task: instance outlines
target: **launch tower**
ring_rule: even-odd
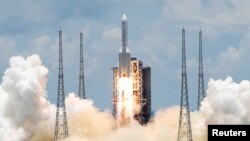
[[[198,97],[197,110],[199,110],[201,102],[205,96],[204,85],[204,79],[203,70],[203,66],[202,51],[202,32],[200,29],[199,34],[199,67],[198,82]]]
[[[64,88],[64,84],[63,67],[63,59],[62,42],[62,32],[60,29],[59,34],[59,66],[58,83],[58,89],[57,104],[56,119],[55,126],[54,141],[62,140],[63,139],[67,137],[68,137],[68,132],[67,119],[66,110],[65,101]]]
[[[84,65],[83,50],[83,34],[81,31],[80,36],[80,65],[79,80],[79,95],[80,99],[85,99],[85,90],[84,75]]]
[[[177,141],[192,141],[192,134],[190,116],[189,106],[188,93],[187,80],[186,63],[185,43],[185,30],[183,27],[182,32],[182,74],[181,91],[181,100],[180,107],[179,124]]]

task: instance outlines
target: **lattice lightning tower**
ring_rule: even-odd
[[[79,80],[79,95],[80,99],[85,99],[85,90],[84,75],[84,65],[83,50],[83,34],[81,31],[80,36],[80,65]]]
[[[192,134],[190,118],[189,104],[188,95],[187,80],[186,63],[185,45],[185,30],[183,27],[182,32],[182,74],[181,91],[181,100],[180,107],[179,124],[177,141],[192,141]]]
[[[204,79],[203,70],[203,66],[202,51],[202,32],[200,29],[199,34],[199,72],[198,76],[199,74],[198,79],[198,98],[197,109],[199,110],[201,102],[205,96],[204,85]]]
[[[62,140],[67,137],[68,137],[68,128],[67,123],[66,108],[65,103],[64,86],[63,68],[63,60],[62,43],[62,32],[60,29],[59,34],[59,66],[58,83],[58,89],[57,106],[56,117],[55,128],[54,141]]]

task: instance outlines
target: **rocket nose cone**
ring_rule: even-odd
[[[127,21],[127,17],[126,14],[123,14],[122,19],[122,21]]]

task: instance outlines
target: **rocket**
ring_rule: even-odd
[[[128,48],[127,37],[127,22],[128,24],[127,20],[127,16],[124,14],[122,17],[122,26],[121,24],[122,33],[121,31],[122,36],[121,34],[122,40],[122,48],[120,49],[119,56],[119,65],[118,70],[120,79],[122,77],[130,77],[130,64],[131,56],[130,52]]]

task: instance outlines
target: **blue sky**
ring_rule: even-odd
[[[66,93],[78,91],[79,57],[79,35],[80,31],[84,31],[84,49],[86,94],[87,98],[93,99],[96,106],[102,109],[111,109],[112,93],[112,72],[110,68],[117,65],[118,52],[121,46],[120,32],[121,20],[122,14],[126,13],[128,17],[128,44],[133,56],[138,58],[143,61],[145,66],[151,66],[152,70],[152,102],[153,110],[179,104],[180,97],[181,79],[181,29],[184,25],[186,32],[187,65],[189,97],[191,109],[196,109],[197,96],[198,66],[198,30],[203,29],[203,48],[205,80],[206,84],[210,78],[217,79],[224,79],[228,76],[232,76],[235,81],[239,82],[244,79],[249,79],[250,60],[248,56],[250,39],[250,33],[249,29],[250,21],[250,0],[132,0],[76,0],[72,1],[62,0],[45,0],[41,1],[25,0],[20,1],[16,0],[0,0],[0,74],[3,75],[4,71],[8,66],[8,61],[10,57],[19,55],[26,56],[33,54],[39,54],[44,64],[49,70],[47,90],[48,98],[53,103],[55,103],[57,91],[58,31],[61,27],[63,34],[64,64],[65,82],[65,89]]]

